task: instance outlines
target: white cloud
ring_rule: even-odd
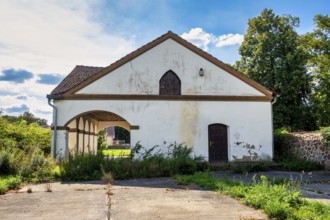
[[[111,63],[133,49],[134,45],[130,42],[115,35],[115,33],[110,34],[106,33],[101,25],[91,20],[93,13],[93,5],[87,1],[17,1],[5,1],[1,3],[0,12],[0,44],[5,46],[0,49],[0,59],[5,67],[15,67],[19,64],[21,68],[29,70],[33,72],[57,72],[65,75],[75,64],[96,65],[103,65]]]
[[[188,33],[184,33],[180,36],[183,38],[197,46],[206,51],[208,51],[209,47],[216,47],[220,48],[226,46],[239,45],[243,42],[244,38],[244,35],[238,34],[232,34],[232,33],[221,35],[217,37],[214,34],[205,32],[202,28],[198,27],[196,28],[192,28]]]
[[[134,39],[129,36],[125,39],[118,33],[112,33],[106,32],[102,24],[93,20],[101,10],[102,1],[74,0],[50,0],[46,1],[42,0],[33,0],[29,1],[19,0],[12,0],[10,1],[1,1],[0,6],[0,73],[6,69],[23,69],[35,74],[34,78],[21,84],[17,84],[3,81],[0,82],[0,87],[2,91],[9,91],[27,96],[27,100],[22,100],[16,99],[14,95],[10,95],[0,96],[0,105],[4,110],[8,107],[18,106],[25,104],[29,107],[30,111],[37,116],[45,118],[50,122],[51,114],[42,114],[42,112],[49,112],[53,109],[47,105],[46,94],[49,94],[55,85],[42,85],[37,83],[37,75],[48,73],[66,75],[78,64],[83,65],[106,66],[135,49],[135,44]]]
[[[180,36],[200,48],[206,51],[208,50],[208,46],[213,42],[215,37],[213,35],[206,32],[201,28],[197,27],[198,28],[192,28],[188,33],[184,33]]]
[[[215,46],[217,47],[221,47],[233,45],[241,45],[244,39],[244,35],[238,34],[224,34],[226,35],[221,35],[217,38],[216,38],[215,42],[216,42]]]

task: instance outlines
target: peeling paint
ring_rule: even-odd
[[[234,142],[234,147],[239,148],[240,148],[241,154],[241,156],[237,155],[232,155],[232,157],[234,160],[234,162],[245,162],[254,161],[258,161],[262,159],[261,156],[260,150],[262,147],[260,144],[258,148],[253,144],[245,143],[244,141],[242,142]],[[242,145],[243,144],[245,145]]]

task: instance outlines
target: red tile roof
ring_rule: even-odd
[[[87,66],[77,65],[71,72],[70,74],[65,77],[62,81],[51,93],[51,95],[58,95],[62,94],[67,91],[89,78],[96,73],[105,68],[103,67],[97,67]]]

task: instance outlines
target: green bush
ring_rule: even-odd
[[[330,153],[330,125],[329,127],[325,127],[321,128],[321,130],[320,131],[324,139],[324,143],[326,148],[327,153]]]
[[[12,176],[10,175],[6,176],[2,175],[1,177],[0,175],[0,194],[3,194],[10,189],[15,189],[19,187],[22,182],[22,179],[20,177],[16,176]]]
[[[29,181],[31,179],[35,182],[41,182],[53,179],[55,179],[55,174],[53,171],[56,166],[56,162],[55,161],[50,155],[46,156],[45,156],[43,151],[39,148],[35,147],[30,149],[30,150],[25,156],[22,161],[19,169],[19,173],[21,177]]]
[[[103,167],[104,172],[111,173],[115,179],[123,179],[132,178],[172,176],[178,174],[191,174],[199,170],[204,170],[209,169],[209,166],[204,162],[202,157],[198,157],[192,156],[192,149],[182,144],[174,144],[162,149],[158,146],[156,146],[150,149],[146,149],[138,143],[131,151],[131,157],[127,158],[119,158],[107,157],[100,153],[96,155],[92,154],[78,154],[74,156],[70,156],[66,159],[62,160],[60,164],[61,168],[61,176],[63,180],[87,180],[100,179],[102,175],[101,167]]]
[[[286,137],[289,133],[285,128],[280,128],[282,129],[276,129],[274,132],[274,156],[277,157],[282,155],[282,148],[284,144],[284,141]]]
[[[234,172],[239,173],[245,173],[245,174],[249,172],[257,172],[268,171],[271,164],[271,162],[269,161],[262,161],[258,162],[254,162],[238,163],[234,163],[230,165],[230,167]]]
[[[283,170],[288,171],[296,171],[300,172],[303,171],[310,172],[308,171],[322,170],[323,168],[323,166],[319,163],[301,158],[294,155],[286,154],[288,155],[283,155],[282,157],[278,158],[276,162],[278,162]]]

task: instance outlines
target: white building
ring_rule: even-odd
[[[81,151],[95,151],[97,142],[96,134],[100,129],[110,126],[120,126],[130,131],[132,147],[138,142],[148,149],[156,145],[168,145],[172,143],[184,143],[192,147],[196,155],[202,155],[211,162],[244,161],[267,159],[273,158],[272,113],[272,92],[209,54],[171,32],[162,36],[106,67],[96,67],[76,66],[70,74],[48,95],[49,103],[53,100],[54,112],[52,152],[58,157],[65,156],[70,152]]]

